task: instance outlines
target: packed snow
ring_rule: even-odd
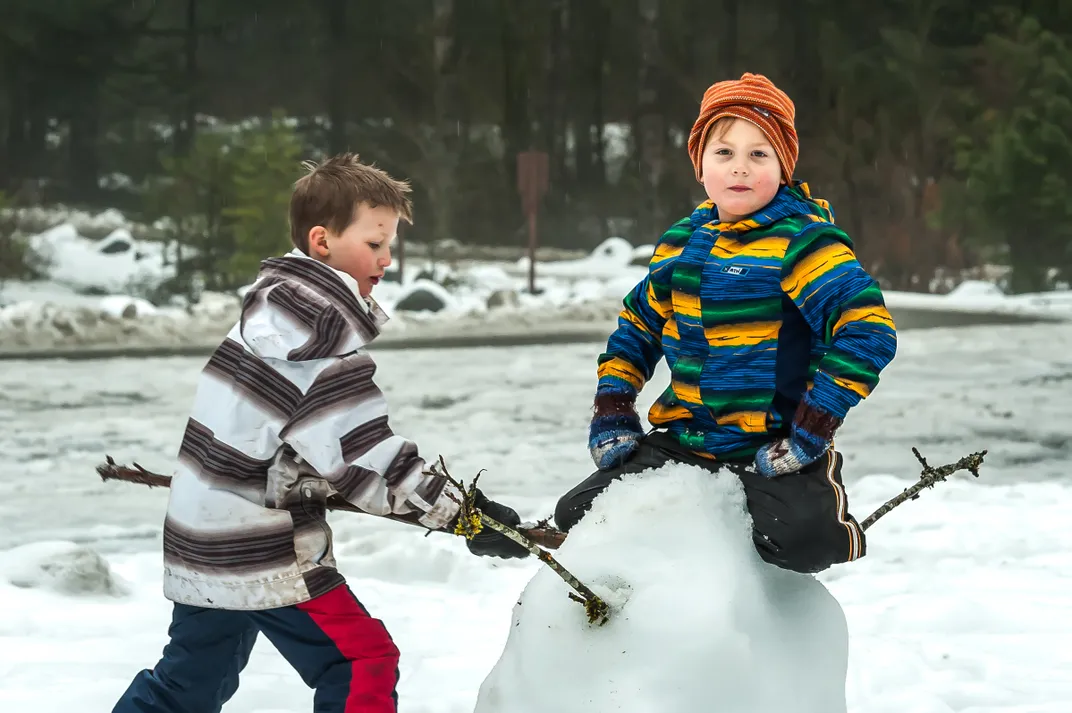
[[[535,575],[518,599],[502,656],[481,686],[475,713],[567,713],[725,710],[746,713],[845,713],[845,683],[849,643],[845,615],[837,601],[818,579],[765,565],[754,548],[740,480],[728,473],[712,474],[695,466],[669,465],[643,474],[627,476],[597,497],[589,514],[573,530],[557,554],[577,577],[609,604],[610,615],[606,624],[589,625],[584,609],[568,597],[565,582],[546,567]]]
[[[134,240],[122,227],[99,242],[79,236],[72,225],[64,223],[36,236],[33,244],[51,259],[48,279],[29,283],[13,281],[0,285],[0,350],[39,350],[116,345],[146,347],[204,345],[222,338],[237,318],[245,286],[232,293],[202,292],[193,304],[179,297],[171,304],[156,306],[139,297],[123,293],[124,287],[151,286],[174,275],[174,261],[167,259],[159,242]],[[407,261],[402,278],[381,283],[376,290],[375,299],[393,316],[384,331],[393,334],[427,334],[447,330],[503,331],[526,325],[545,329],[567,323],[612,326],[623,296],[645,274],[645,268],[630,264],[633,251],[623,239],[611,238],[588,258],[540,264],[535,293],[529,291],[527,272],[510,263],[469,260],[432,264],[418,260]],[[112,253],[110,246],[127,246]]]
[[[119,294],[138,284],[155,285],[175,275],[174,255],[168,255],[164,243],[157,241],[135,240],[127,228],[117,228],[99,241],[92,241],[80,235],[72,224],[64,223],[33,237],[29,245],[49,263],[49,280],[74,289]]]
[[[119,212],[109,211],[96,216],[75,213],[56,225],[58,215],[40,211],[22,220],[50,226],[33,237],[30,243],[50,261],[48,278],[37,282],[10,282],[0,286],[0,351],[92,348],[104,346],[154,347],[208,345],[224,336],[236,319],[245,287],[230,293],[201,293],[196,304],[177,298],[170,304],[152,305],[144,298],[152,288],[175,275],[175,249],[157,240],[137,239]],[[426,338],[448,333],[501,333],[522,328],[549,334],[571,328],[578,331],[611,330],[624,295],[644,276],[653,245],[633,247],[627,240],[611,236],[582,258],[537,261],[535,292],[529,292],[529,261],[454,259],[432,263],[420,258],[407,259],[402,275],[394,265],[393,278],[378,285],[375,297],[392,317],[384,332],[400,337],[415,336]],[[972,279],[944,295],[885,291],[890,310],[911,310],[986,319],[1014,316],[1072,319],[1072,291],[1006,296],[991,282]]]
[[[910,331],[900,335],[899,353],[875,394],[854,411],[839,436],[852,512],[862,518],[914,481],[919,472],[911,446],[938,465],[983,448],[990,449],[979,480],[961,474],[892,512],[868,531],[868,556],[817,576],[844,612],[848,630],[847,709],[852,713],[1065,713],[1072,709],[1072,573],[1072,530],[1064,521],[1072,501],[1072,415],[1066,397],[1072,374],[1072,325],[1060,324]],[[161,596],[160,530],[167,492],[121,483],[101,483],[92,470],[106,455],[166,472],[171,468],[203,357],[142,360],[5,362],[0,372],[0,444],[6,457],[0,492],[0,711],[108,711],[138,670],[156,663],[165,641],[171,606]],[[526,652],[527,659],[579,661],[578,642],[617,631],[589,628],[563,590],[535,561],[498,561],[471,557],[458,537],[435,536],[376,518],[333,513],[339,565],[362,602],[389,627],[401,650],[400,709],[414,713],[468,713],[507,670],[496,663],[517,657],[523,641],[545,648]],[[557,346],[385,352],[379,359],[378,383],[388,392],[394,430],[416,439],[425,455],[443,454],[454,475],[468,479],[484,468],[481,484],[490,495],[517,508],[526,520],[547,517],[559,497],[593,470],[584,444],[600,343]],[[269,644],[260,641],[227,713],[271,713],[311,709],[312,694]],[[598,528],[592,526],[560,550],[563,563],[593,576],[616,574],[634,588],[621,613],[649,612],[637,593],[652,592],[636,537],[630,534],[617,554],[621,573],[590,563]],[[698,627],[691,639],[727,640],[718,612],[747,582],[713,582],[687,599],[667,602],[666,617],[693,612],[713,631]],[[657,508],[643,515],[654,542],[676,541],[684,501],[657,524]],[[568,709],[574,692],[557,680],[538,681],[542,695],[557,694],[555,710]],[[774,688],[787,676],[777,659],[747,673]],[[531,636],[526,622],[549,621],[561,612],[560,639]],[[698,685],[719,679],[721,659],[692,661]],[[710,558],[744,557],[727,538],[722,549],[711,543]],[[668,376],[661,367],[640,405],[650,405]],[[517,599],[523,600],[524,634],[512,634]],[[587,711],[616,710],[608,689]],[[630,490],[622,489],[617,510],[609,497],[600,507],[624,513]],[[710,710],[732,710],[712,687]],[[733,530],[731,518],[709,530]],[[626,682],[636,671],[619,668]]]

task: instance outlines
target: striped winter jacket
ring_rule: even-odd
[[[413,443],[391,432],[384,396],[372,381],[376,366],[364,347],[376,336],[386,317],[374,302],[361,299],[354,279],[296,251],[264,261],[257,281],[244,298],[240,319],[204,367],[180,449],[164,526],[164,592],[173,601],[200,607],[254,610],[292,605],[319,596],[343,582],[333,557],[331,532],[325,520],[327,497],[336,493],[368,513],[396,517],[435,530],[453,520],[458,506],[447,495],[443,478],[424,474],[425,464]]]
[[[842,419],[850,408],[875,389],[881,370],[895,357],[896,332],[877,283],[856,260],[849,237],[835,225],[828,203],[812,197],[805,183],[782,187],[769,205],[746,220],[733,224],[719,223],[712,202],[702,203],[690,216],[674,224],[658,241],[648,274],[625,299],[618,325],[598,363],[599,390],[637,393],[650,378],[660,358],[666,358],[672,381],[648,412],[649,423],[666,428],[688,450],[721,460],[749,460],[764,443],[787,434],[800,400]]]

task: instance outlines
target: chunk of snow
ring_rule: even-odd
[[[131,224],[122,213],[116,209],[110,208],[96,214],[90,214],[79,211],[72,212],[68,218],[80,235],[90,235],[98,233],[106,233],[125,228]]]
[[[520,299],[517,291],[512,289],[501,289],[493,292],[488,296],[486,305],[489,310],[503,307],[516,308],[520,306]]]
[[[461,273],[462,279],[473,285],[480,285],[491,291],[506,290],[515,288],[517,284],[516,279],[511,277],[502,267],[496,265],[475,263],[465,268]]]
[[[630,264],[636,266],[648,267],[653,256],[656,246],[652,244],[646,244],[634,248]]]
[[[135,240],[127,227],[115,226],[99,241],[87,239],[73,222],[63,222],[30,238],[31,248],[46,259],[48,276],[51,280],[78,290],[117,294],[126,291],[134,284],[158,284],[174,275],[174,264],[165,259],[164,243]],[[121,216],[116,212],[110,213],[106,211],[86,224],[102,228],[112,226]]]
[[[16,587],[48,590],[67,595],[98,595],[121,596],[129,592],[126,583],[112,572],[106,560],[93,549],[70,542],[58,541],[43,541],[26,545],[4,552],[0,558],[0,577]]]
[[[395,310],[416,312],[425,311],[437,312],[451,307],[455,300],[449,291],[439,284],[427,279],[417,279],[403,287],[399,293],[394,306]]]
[[[992,299],[1003,299],[1005,296],[1002,290],[996,285],[990,282],[978,280],[966,280],[957,286],[948,293],[948,298],[963,299],[981,298]]]
[[[536,276],[552,276],[561,278],[612,277],[631,264],[633,258],[634,248],[628,241],[619,237],[610,237],[605,240],[586,257],[574,260],[536,261]],[[519,259],[515,266],[515,271],[527,271],[529,262],[527,256]]]
[[[157,314],[158,309],[151,303],[142,299],[120,295],[113,295],[100,298],[99,305],[101,312],[116,318],[135,318]]]
[[[515,607],[510,630],[502,655],[482,684],[475,713],[567,713],[681,711],[730,711],[737,713],[843,713],[846,709],[845,685],[848,659],[848,628],[840,605],[816,577],[784,571],[761,561],[751,541],[750,520],[739,481],[731,474],[714,474],[692,466],[672,465],[618,481],[596,499],[589,514],[572,531],[555,558],[612,606],[611,619],[603,626],[589,624],[582,606],[568,598],[569,587],[548,568],[542,568],[527,585]]]
[[[589,260],[601,260],[611,262],[615,264],[622,265],[628,264],[632,259],[634,251],[634,247],[626,240],[620,237],[609,237],[596,247],[589,256]]]
[[[58,259],[63,255],[63,251],[81,239],[74,227],[68,222],[48,229],[30,237],[28,243],[32,250],[50,263]]]

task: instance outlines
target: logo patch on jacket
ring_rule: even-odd
[[[725,265],[720,272],[736,276],[743,276],[747,274],[749,270],[749,268],[736,265]]]

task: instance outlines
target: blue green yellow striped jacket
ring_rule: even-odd
[[[839,418],[875,388],[881,371],[895,357],[897,333],[877,283],[856,260],[849,237],[835,225],[829,203],[811,196],[806,184],[783,186],[769,205],[746,220],[733,224],[719,222],[712,202],[701,203],[690,216],[677,222],[658,240],[647,276],[626,296],[617,326],[598,362],[598,390],[638,393],[652,376],[659,359],[665,356],[672,381],[651,408],[647,417],[652,425],[666,428],[685,447],[700,454],[725,460],[750,458],[763,443],[788,434],[794,413],[801,400]]]

